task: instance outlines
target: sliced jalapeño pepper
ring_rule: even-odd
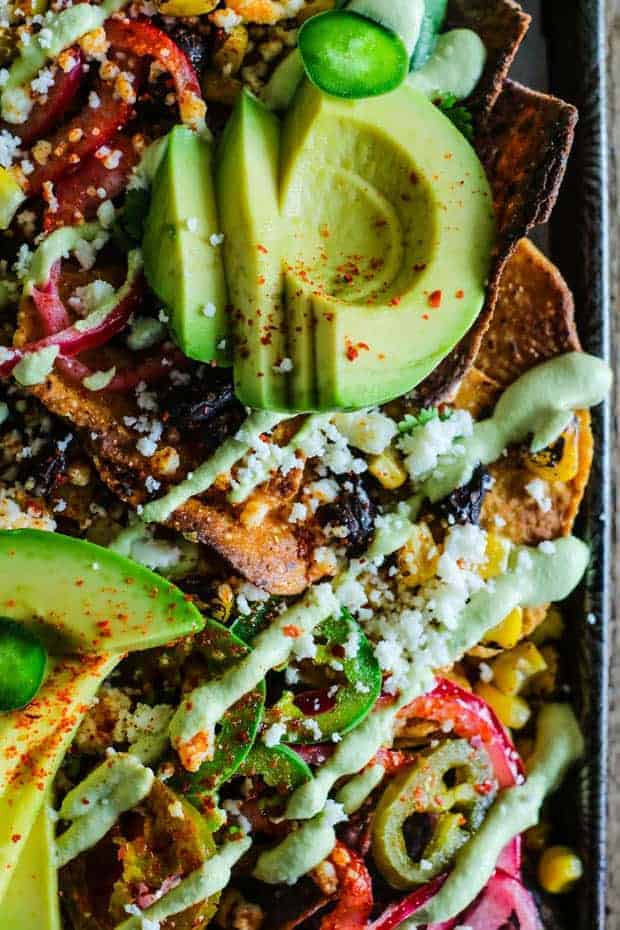
[[[250,777],[261,776],[267,785],[283,792],[289,793],[296,788],[312,779],[312,772],[308,764],[295,752],[285,745],[280,745],[269,747],[259,741],[255,743],[250,752],[239,768],[238,774]]]
[[[46,670],[47,656],[46,650],[38,638],[21,624],[5,618],[0,618],[0,712],[7,712],[24,707],[34,698],[40,687]]]
[[[405,43],[398,34],[375,21],[352,11],[333,10],[318,15],[306,20],[299,33],[299,47],[308,78],[325,93],[344,98],[355,99],[384,94],[398,87],[405,79],[409,66],[409,57]]]
[[[213,758],[207,761],[192,775],[179,765],[171,784],[185,795],[190,802],[202,809],[204,799],[236,772],[250,751],[263,715],[265,696],[265,684],[263,683],[250,690],[226,711],[217,730]],[[249,652],[250,648],[230,630],[213,620],[208,620],[203,630],[195,638],[193,655],[196,659],[197,668],[194,677],[199,680],[191,681],[191,687],[222,675]]]
[[[418,40],[410,61],[410,70],[414,71],[422,67],[431,56],[435,48],[438,33],[442,26],[445,18],[447,6],[447,0],[425,0],[425,10]]]
[[[456,853],[480,825],[497,791],[497,785],[491,764],[485,752],[471,746],[467,740],[449,740],[428,754],[422,756],[388,785],[379,801],[372,827],[372,854],[378,869],[391,886],[400,890],[409,890],[439,875],[452,861]],[[410,853],[407,840],[410,825],[414,825],[418,818],[422,840],[414,854]]]
[[[329,618],[317,628],[313,638],[317,645],[316,654],[312,661],[317,672],[321,674],[321,666],[334,670],[345,678],[343,682],[296,693],[286,691],[277,703],[266,711],[265,726],[278,722],[287,726],[283,741],[291,743],[315,743],[344,735],[361,722],[369,712],[380,694],[382,679],[380,668],[370,643],[347,611],[343,611],[339,618]]]

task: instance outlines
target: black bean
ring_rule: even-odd
[[[344,526],[347,530],[347,536],[344,541],[350,556],[359,556],[366,550],[373,532],[377,513],[376,507],[369,495],[362,477],[347,477],[340,494],[334,502],[324,505],[317,510],[317,518],[322,525]]]
[[[479,525],[481,512],[485,497],[492,484],[490,474],[481,464],[474,472],[472,478],[468,484],[457,489],[437,504],[435,509],[439,515],[447,519],[449,523],[463,524],[468,523]]]

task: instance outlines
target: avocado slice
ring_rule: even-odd
[[[235,347],[234,362],[235,390],[241,401],[249,406],[276,410],[286,408],[287,378],[272,370],[286,355],[282,300],[283,277],[282,256],[282,238],[278,194],[278,170],[280,125],[278,119],[248,91],[243,90],[225,131],[217,157],[216,188],[224,240],[224,253],[229,295],[233,318]]]
[[[37,697],[26,708],[0,716],[0,913],[4,913],[4,899],[21,856],[27,845],[28,838],[46,798],[48,789],[81,721],[88,710],[101,684],[121,659],[121,655],[102,654],[82,657],[71,656],[59,657],[51,661],[47,677]],[[22,868],[28,868],[28,860],[22,860]]]
[[[2,904],[2,922],[3,930],[26,930],[26,928],[39,928],[39,930],[61,930],[60,905],[58,894],[57,872],[53,858],[54,842],[54,827],[45,803],[38,814],[13,873]]]
[[[0,531],[0,563],[3,567],[0,579],[0,614],[23,623],[39,636],[51,654],[106,652],[123,653],[132,650],[151,648],[199,631],[205,623],[198,610],[174,585],[140,565],[100,546],[64,535],[34,530]]]
[[[227,297],[221,246],[217,243],[220,231],[212,178],[212,150],[209,142],[184,126],[175,126],[169,135],[167,149],[154,177],[150,209],[146,220],[143,247],[146,276],[150,286],[170,311],[173,334],[184,354],[199,361],[229,363]]]
[[[288,316],[297,331],[289,334],[288,354],[293,363],[290,410],[354,408],[378,405],[412,389],[439,363],[471,326],[483,306],[494,235],[492,195],[482,166],[470,145],[447,118],[420,92],[405,84],[385,97],[348,101],[329,97],[304,81],[285,119],[280,152],[280,208],[286,231],[285,282]]]

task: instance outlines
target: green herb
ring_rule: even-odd
[[[453,123],[460,132],[472,143],[474,135],[473,119],[471,113],[466,107],[457,105],[457,98],[452,94],[446,93],[434,99],[435,104]]]
[[[150,192],[145,189],[131,189],[127,193],[124,205],[118,213],[113,228],[113,235],[122,248],[128,249],[132,248],[137,244],[141,244],[144,232],[144,226],[150,203]]]
[[[399,433],[404,434],[412,432],[415,428],[424,426],[430,422],[436,419],[443,421],[449,419],[452,414],[452,410],[448,408],[440,410],[437,408],[428,408],[420,410],[417,414],[406,414],[403,420],[398,423]]]

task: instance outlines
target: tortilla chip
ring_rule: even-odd
[[[473,94],[466,102],[477,124],[485,119],[493,107],[501,91],[514,58],[531,22],[531,17],[523,11],[519,5],[511,0],[450,0],[448,7],[447,28],[469,28],[476,32],[483,41],[487,51],[487,59],[482,77]]]
[[[528,239],[522,239],[508,263],[499,284],[497,301],[494,314],[475,361],[475,369],[492,380],[502,388],[510,384],[524,372],[538,363],[559,354],[581,348],[574,321],[574,301],[571,291],[558,270]],[[464,380],[461,390],[469,380],[469,374]]]
[[[535,92],[511,81],[507,81],[483,131],[476,141],[476,147],[486,170],[493,192],[497,223],[497,233],[485,306],[471,329],[434,371],[412,394],[414,402],[423,407],[451,399],[455,394],[462,379],[475,360],[495,309],[501,278],[506,264],[520,239],[533,227],[548,220],[557,196],[573,141],[577,115],[574,107],[553,97]]]
[[[475,365],[464,378],[455,401],[456,406],[467,409],[475,416],[487,415],[503,391],[530,368],[560,354],[580,349],[574,318],[574,301],[569,288],[556,267],[530,242],[524,239],[520,241],[501,278],[495,312],[483,340]],[[550,483],[551,509],[545,514],[525,489],[534,476],[525,465],[520,451],[513,451],[489,468],[495,482],[485,500],[482,513],[482,524],[488,529],[497,529],[496,518],[506,523],[500,531],[517,544],[534,544],[570,533],[585,490],[592,461],[593,440],[588,412],[580,412],[579,469],[573,481]]]

